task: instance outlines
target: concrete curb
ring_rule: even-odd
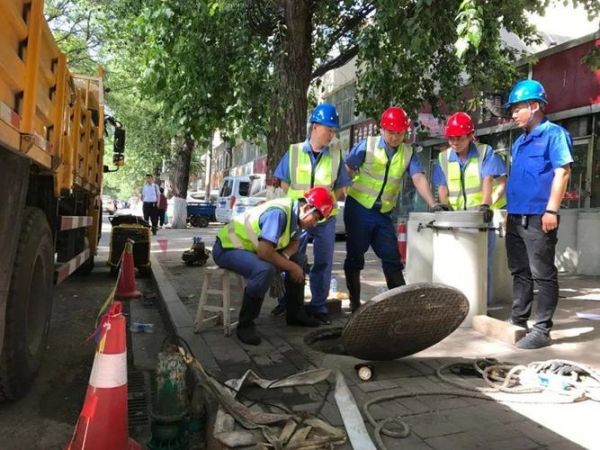
[[[182,302],[178,295],[176,290],[168,278],[164,269],[155,255],[151,254],[150,257],[152,278],[158,292],[158,296],[162,303],[162,307],[166,313],[166,317],[171,327],[174,334],[183,338],[190,346],[191,350],[195,356],[205,368],[213,373],[219,371],[219,367],[207,344],[202,335],[194,333],[194,320],[188,309]]]

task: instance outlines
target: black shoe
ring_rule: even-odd
[[[270,315],[274,317],[278,317],[283,315],[286,311],[286,307],[284,304],[280,303],[279,303],[271,310]]]
[[[529,333],[516,343],[516,347],[522,349],[536,349],[544,347],[551,345],[552,341],[549,335],[537,330],[536,330]]]
[[[320,324],[326,325],[330,325],[332,322],[330,317],[328,313],[314,313],[313,312],[312,317],[316,319],[320,322]]]
[[[241,328],[236,328],[236,334],[239,340],[246,344],[251,345],[260,345],[262,340],[258,334],[257,335],[255,324],[251,324],[253,325]]]
[[[402,271],[396,271],[398,272],[390,273],[384,273],[384,274],[386,281],[387,286],[389,290],[393,289],[397,287],[403,286],[406,284]]]
[[[157,234],[157,230],[156,227],[152,227],[152,234],[155,235]]]
[[[360,300],[360,271],[355,271],[345,270],[346,285],[348,290],[351,307],[351,311],[354,313],[361,305]]]
[[[318,327],[321,323],[318,319],[307,314],[305,310],[302,307],[293,314],[288,313],[286,319],[286,323],[291,326],[312,327]]]

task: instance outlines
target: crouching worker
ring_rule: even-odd
[[[319,221],[328,218],[334,208],[334,200],[330,191],[323,187],[316,187],[307,191],[302,199],[282,198],[272,200],[249,210],[242,216],[236,217],[219,231],[213,250],[213,258],[218,266],[242,275],[246,282],[236,333],[238,338],[243,342],[250,345],[260,345],[261,339],[257,333],[254,321],[259,315],[264,298],[278,270],[286,272],[286,288],[289,299],[286,307],[287,323],[291,325],[314,326],[319,324],[307,315],[304,308],[304,284],[303,255],[298,253],[300,230],[315,227]]]

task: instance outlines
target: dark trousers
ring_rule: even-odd
[[[384,274],[394,274],[403,270],[403,266],[392,219],[389,214],[382,213],[378,210],[365,208],[352,197],[346,197],[344,212],[345,227],[347,236],[346,241],[347,253],[344,264],[344,271],[361,271],[365,264],[365,254],[371,245],[376,255],[381,259]]]
[[[164,226],[165,224],[166,214],[166,210],[164,209],[158,209],[158,222],[160,226]]]
[[[143,212],[144,220],[148,221],[150,218],[153,229],[156,229],[158,224],[158,210],[155,202],[143,202]]]
[[[506,244],[509,269],[513,277],[513,291],[512,320],[517,323],[527,321],[531,314],[533,298],[534,281],[538,290],[538,299],[536,311],[534,328],[547,334],[553,326],[552,318],[558,303],[558,289],[557,269],[555,265],[555,252],[558,228],[548,233],[543,232],[541,226],[541,215],[531,215],[527,216],[508,214]]]

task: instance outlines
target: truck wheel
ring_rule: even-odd
[[[209,219],[207,217],[203,216],[198,216],[197,219],[198,227],[202,227],[203,228],[208,227],[209,223]]]
[[[0,362],[0,400],[14,400],[23,396],[29,389],[39,369],[42,356],[45,349],[49,329],[53,296],[54,278],[54,270],[53,263],[54,255],[52,235],[44,213],[38,208],[26,207],[17,252],[7,299],[4,342]]]

